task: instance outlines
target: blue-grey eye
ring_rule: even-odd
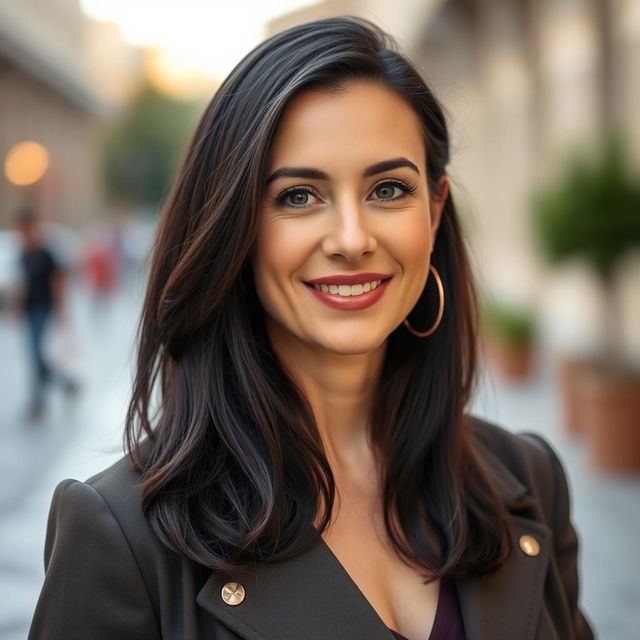
[[[305,191],[296,191],[291,193],[287,194],[288,202],[295,206],[303,206],[309,203],[309,198],[310,194]]]
[[[286,190],[276,197],[277,205],[281,207],[298,208],[302,209],[315,203],[319,199],[309,188],[298,188],[300,187]]]
[[[374,189],[373,192],[374,199],[378,201],[392,201],[400,198],[407,193],[412,193],[415,189],[401,182],[393,181],[387,181],[378,184]]]
[[[383,184],[376,187],[375,192],[376,197],[381,200],[388,200],[393,199],[397,196],[400,189],[395,185],[388,183],[387,184]]]

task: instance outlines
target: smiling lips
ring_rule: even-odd
[[[342,310],[357,310],[366,308],[376,303],[382,296],[391,277],[387,274],[373,273],[360,273],[362,274],[328,276],[311,280],[304,283],[319,300],[330,307]]]

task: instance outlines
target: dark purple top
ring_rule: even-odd
[[[464,629],[463,620],[454,582],[441,580],[440,584],[437,608],[433,625],[432,630],[427,640],[466,640]],[[394,630],[390,630],[397,640],[408,640],[403,636]]]

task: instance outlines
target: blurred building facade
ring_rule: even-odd
[[[423,73],[448,112],[452,139],[452,162],[449,169],[459,208],[468,225],[482,280],[512,298],[521,296],[524,301],[536,296],[542,269],[532,242],[528,204],[533,186],[550,177],[567,151],[574,145],[595,146],[613,123],[623,130],[637,164],[640,160],[640,12],[640,0],[393,0],[327,0],[319,4],[286,15],[270,23],[269,33],[312,19],[348,13],[369,18],[392,33]]]
[[[138,53],[123,42],[114,30],[87,19],[81,11],[78,0],[24,0],[0,3],[0,151],[4,167],[0,180],[0,228],[10,227],[14,210],[25,203],[37,207],[45,219],[77,227],[101,214],[102,200],[100,157],[98,151],[102,127],[111,118],[126,95],[141,67]],[[7,161],[16,145],[25,141],[38,142],[48,153],[48,165],[42,177],[31,184],[17,183],[8,176]],[[31,162],[28,156],[18,160],[22,164]]]

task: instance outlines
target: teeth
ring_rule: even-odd
[[[357,296],[375,289],[380,285],[381,280],[379,280],[361,284],[351,285],[337,285],[333,284],[329,285],[323,284],[314,284],[314,286],[317,290],[335,295],[339,295],[344,297]]]

